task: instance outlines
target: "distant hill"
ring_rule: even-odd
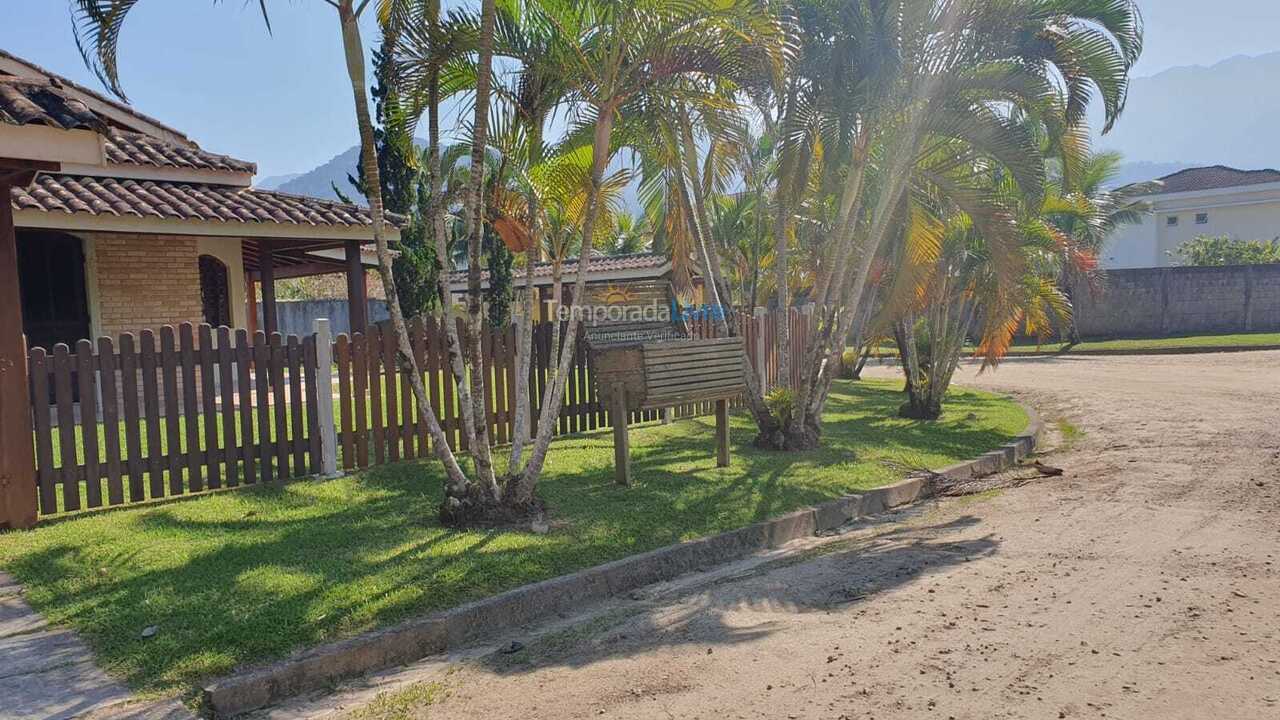
[[[1116,186],[1153,179],[1193,166],[1223,164],[1245,169],[1280,168],[1280,132],[1274,131],[1275,119],[1280,117],[1280,84],[1273,81],[1280,76],[1280,52],[1253,57],[1239,56],[1208,66],[1180,67],[1132,80],[1126,112],[1111,133],[1094,141],[1098,149],[1119,150],[1126,159]],[[264,177],[258,187],[337,200],[331,184],[356,197],[346,178],[355,168],[359,154],[358,147],[352,147],[311,171],[293,176]],[[625,204],[633,211],[640,209],[632,187]],[[1101,128],[1101,114],[1095,102],[1092,120],[1094,128]]]
[[[364,198],[348,183],[348,175],[356,173],[359,156],[359,145],[354,145],[318,167],[304,173],[267,178],[257,185],[266,189],[333,200],[339,199],[333,191],[334,184],[352,200],[364,204]],[[267,187],[265,183],[278,178],[282,181],[273,187]],[[425,141],[420,138],[415,141],[419,148],[425,147]]]
[[[1096,141],[1098,148],[1120,150],[1128,163],[1149,163],[1173,169],[1155,173],[1159,176],[1190,165],[1224,164],[1244,169],[1280,168],[1280,133],[1275,132],[1275,118],[1280,117],[1280,86],[1274,79],[1280,76],[1280,52],[1253,57],[1237,56],[1209,66],[1176,67],[1149,77],[1132,79],[1127,108],[1112,132]],[[1094,112],[1094,128],[1101,127],[1100,112]],[[1170,162],[1175,158],[1186,162]]]
[[[284,184],[289,182],[301,176],[303,173],[291,173],[289,174],[270,176],[266,177],[254,183],[254,187],[264,190],[275,190]]]
[[[333,183],[353,200],[363,203],[363,199],[347,181],[348,174],[354,174],[359,158],[359,146],[355,145],[313,170],[299,174],[278,186],[278,191],[333,200],[340,199],[333,191]]]

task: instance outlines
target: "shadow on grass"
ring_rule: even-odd
[[[715,468],[712,420],[699,419],[637,429],[633,457],[635,487],[615,486],[609,430],[558,440],[538,489],[552,509],[553,533],[449,531],[435,522],[443,482],[434,460],[387,465],[343,478],[245,490],[200,500],[86,517],[0,538],[0,563],[26,585],[28,599],[54,623],[69,625],[85,635],[105,667],[137,689],[160,693],[189,691],[206,679],[311,646],[636,553],[738,527],[901,477],[885,460],[943,464],[980,453],[1011,438],[993,418],[1010,411],[1005,401],[967,393],[957,403],[958,415],[933,424],[892,418],[901,396],[880,386],[841,383],[832,397],[823,448],[808,453],[773,453],[752,448],[753,425],[747,416],[733,416],[734,465]],[[160,631],[147,640],[140,633],[154,624]],[[970,411],[982,422],[965,420]]]

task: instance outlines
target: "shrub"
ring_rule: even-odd
[[[1280,238],[1269,241],[1259,240],[1239,240],[1226,236],[1201,236],[1183,244],[1169,253],[1182,266],[1215,266],[1248,265],[1280,263]]]
[[[789,422],[794,413],[795,407],[795,394],[790,388],[780,387],[768,392],[764,399],[767,407],[775,418],[784,425]]]

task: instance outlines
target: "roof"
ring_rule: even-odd
[[[185,134],[153,117],[140,112],[131,105],[93,90],[70,79],[46,69],[24,58],[19,57],[0,49],[0,60],[7,61],[6,71],[21,75],[38,75],[51,80],[77,94],[82,94],[115,111],[117,115],[129,116],[186,141]]]
[[[84,94],[115,109],[128,112],[149,123],[160,124],[128,107],[78,85],[69,80],[0,51],[1,56],[21,63],[48,77],[34,78],[0,74],[0,120],[13,125],[44,125],[60,129],[92,129],[105,135],[104,152],[107,165],[152,167],[191,170],[207,170],[254,174],[257,170],[256,164],[225,155],[208,152],[176,131],[163,125],[169,136],[163,137],[109,126],[109,119],[96,112],[75,95]]]
[[[224,155],[207,152],[194,145],[188,146],[167,142],[145,134],[116,130],[112,130],[105,140],[105,155],[108,163],[114,165],[130,165],[208,170],[220,170],[253,174],[257,171],[256,164]]]
[[[588,268],[588,274],[624,271],[639,271],[652,270],[654,277],[662,275],[669,269],[670,261],[664,254],[654,253],[637,253],[611,256],[597,255],[591,258]],[[578,258],[567,258],[562,265],[562,276],[570,280],[577,271]],[[551,277],[553,273],[553,262],[539,262],[534,267],[534,277]],[[454,284],[468,282],[467,271],[463,270],[450,273],[450,282]],[[482,273],[482,283],[488,280],[489,272],[485,269]],[[524,277],[524,272],[520,271],[517,276]]]
[[[30,188],[12,188],[12,202],[15,210],[34,210],[56,213],[183,220],[327,226],[364,226],[372,224],[367,209],[359,206],[291,194],[225,185],[48,174],[41,174]],[[388,222],[399,224],[402,218],[388,213]]]
[[[1280,171],[1272,169],[1252,170],[1242,170],[1221,165],[1193,168],[1168,175],[1158,180],[1164,186],[1154,194],[1166,194],[1230,188],[1277,182],[1280,182]]]
[[[37,81],[8,76],[0,76],[0,122],[15,126],[38,125],[64,130],[89,130],[105,133],[107,125],[83,103],[67,95],[56,81]]]

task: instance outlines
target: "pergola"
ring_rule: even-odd
[[[259,302],[254,283],[262,284],[261,302],[264,332],[269,334],[278,330],[278,313],[274,280],[343,272],[346,277],[349,319],[352,332],[362,332],[367,329],[367,287],[365,275],[366,262],[360,240],[350,240],[334,243],[298,241],[266,237],[245,239],[242,244],[249,307],[248,318],[250,331],[257,330],[255,326]]]

